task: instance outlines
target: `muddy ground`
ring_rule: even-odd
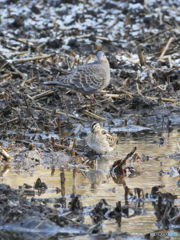
[[[102,126],[119,137],[140,132],[156,136],[179,128],[180,120],[180,52],[179,48],[180,40],[180,11],[179,2],[169,0],[157,1],[152,0],[118,1],[95,0],[81,1],[76,0],[38,1],[9,0],[0,2],[1,15],[0,22],[0,125],[1,176],[3,180],[10,166],[14,166],[15,171],[29,171],[31,175],[36,170],[34,166],[41,165],[52,168],[62,168],[61,171],[71,163],[88,165],[88,169],[93,166],[92,160],[97,159],[86,145],[85,139],[90,131],[90,124],[94,121],[100,122]],[[58,239],[69,234],[67,232],[59,234],[61,226],[68,225],[69,229],[78,229],[78,233],[73,231],[72,235],[103,234],[100,225],[105,217],[107,210],[104,202],[97,203],[98,211],[93,211],[92,227],[83,224],[83,220],[74,220],[73,214],[81,216],[83,209],[78,199],[74,198],[76,202],[73,210],[70,205],[67,218],[65,212],[60,217],[57,210],[52,207],[47,207],[45,202],[41,203],[24,195],[24,191],[11,189],[6,185],[0,185],[0,205],[1,217],[0,222],[2,226],[8,225],[8,230],[2,233],[1,239],[17,239],[9,229],[13,227],[21,227],[24,220],[26,229],[32,229],[41,224],[42,228],[56,229],[51,233],[56,237],[48,239]],[[45,86],[42,82],[54,80],[70,73],[72,69],[87,62],[94,61],[96,54],[99,50],[103,50],[110,64],[111,72],[111,82],[108,87],[99,93],[95,94],[96,102],[66,88]],[[162,229],[166,229],[178,214],[178,210],[174,205],[174,196],[162,196],[160,192],[155,196],[153,190],[150,198],[159,200],[158,210],[159,218],[163,216]],[[118,221],[123,211],[118,202],[110,216]],[[161,206],[161,199],[166,199],[168,206]],[[122,175],[126,173],[121,166],[119,171]],[[119,233],[112,233],[112,237],[116,238]],[[61,201],[66,197],[62,194]],[[36,216],[36,221],[31,219]],[[179,169],[175,169],[178,175]],[[25,238],[31,239],[30,235]],[[64,205],[60,203],[63,210]],[[44,184],[40,189],[45,188]]]

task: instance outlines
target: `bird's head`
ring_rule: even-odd
[[[97,59],[99,63],[108,63],[108,61],[103,51],[98,51],[97,55]]]
[[[91,130],[92,132],[96,132],[101,128],[99,123],[95,122],[94,121],[91,125]]]

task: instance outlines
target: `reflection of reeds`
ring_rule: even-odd
[[[73,171],[73,183],[72,190],[74,197],[76,193],[76,168],[74,168]]]
[[[60,175],[61,183],[61,188],[62,192],[61,193],[63,198],[65,195],[65,179],[64,168],[61,168],[62,173],[61,171]]]

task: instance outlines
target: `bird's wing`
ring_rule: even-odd
[[[104,136],[110,147],[113,147],[115,145],[116,141],[116,139],[109,134],[108,131],[104,130],[106,129],[101,129],[101,134]]]
[[[81,88],[85,90],[86,91],[92,91],[94,90],[103,88],[107,78],[107,74],[103,67],[102,68],[101,64],[87,64],[80,67],[73,73],[71,75],[69,79],[69,83],[75,85],[77,89],[78,88]]]
[[[115,138],[110,135],[111,134],[106,134],[106,138],[108,142],[110,147],[113,147],[114,146],[116,142]]]

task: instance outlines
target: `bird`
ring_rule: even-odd
[[[99,123],[97,122],[93,122],[91,126],[91,132],[87,139],[87,145],[93,150],[98,153],[102,154],[106,154],[112,151],[113,151],[114,148],[116,144],[116,139],[109,134],[106,130],[101,128]]]
[[[60,85],[74,90],[83,94],[84,95],[90,95],[103,89],[110,83],[110,68],[109,63],[103,51],[98,51],[97,54],[97,59],[95,62],[86,64],[80,66],[76,69],[70,74],[62,77],[56,81],[52,81],[44,82],[45,85]]]

